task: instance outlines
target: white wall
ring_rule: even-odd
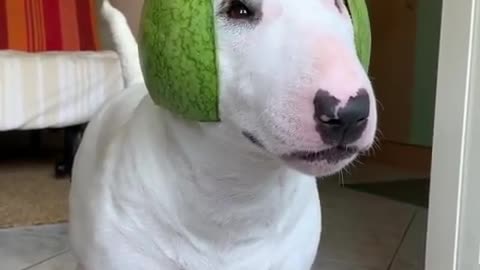
[[[464,173],[462,188],[461,212],[460,216],[459,247],[458,270],[480,270],[480,139],[480,42],[480,37],[479,33],[480,25],[478,19],[475,27],[474,48],[472,55],[471,85],[469,99],[469,107],[467,119],[465,150]],[[476,18],[480,15],[480,6],[477,6]]]
[[[430,192],[429,223],[428,230],[426,270],[480,270],[479,258],[480,238],[480,91],[480,19],[480,6],[476,0],[451,1],[443,0],[441,35],[437,84],[431,185]]]

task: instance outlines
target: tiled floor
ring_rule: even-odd
[[[426,228],[426,210],[417,208],[413,206],[392,201],[379,197],[342,188],[334,181],[324,181],[320,186],[324,220],[324,230],[319,255],[314,270],[422,270],[423,266]],[[0,230],[0,270],[75,270],[73,259],[68,250],[66,231],[65,225],[50,225],[31,228]]]
[[[333,182],[328,182],[321,185],[321,196],[324,219],[322,240],[320,248],[316,270],[423,270],[424,252],[427,219],[426,210],[380,197],[341,188]]]

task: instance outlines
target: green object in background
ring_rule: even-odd
[[[218,85],[215,38],[213,7],[212,0],[144,0],[139,47],[141,63],[146,85],[153,100],[158,105],[163,106],[185,118],[198,121],[218,121]]]
[[[147,88],[151,97],[156,104],[164,107],[184,118],[196,121],[211,122],[220,121],[218,109],[219,89],[215,35],[215,24],[212,0],[145,0],[142,13],[139,47],[141,66]],[[367,7],[364,0],[348,0],[348,4],[355,30],[355,41],[359,57],[367,72],[369,66],[371,45],[370,26]]]
[[[371,55],[371,34],[370,21],[368,9],[365,0],[347,0],[347,4],[352,18],[354,28],[356,48],[357,48],[357,53],[366,71],[368,72],[370,63]]]

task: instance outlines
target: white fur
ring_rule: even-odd
[[[143,82],[143,78],[138,57],[138,47],[134,36],[131,31],[124,15],[119,10],[112,6],[108,0],[98,0],[100,3],[100,15],[107,23],[110,28],[111,38],[117,52],[120,56],[120,63],[122,67],[124,83],[127,88],[134,84]]]
[[[143,83],[134,84],[108,103],[90,123],[85,133],[74,164],[70,206],[70,233],[73,251],[82,270],[305,270],[310,269],[317,252],[321,228],[320,204],[314,177],[336,173],[355,157],[332,164],[325,162],[287,162],[282,160],[281,155],[298,150],[318,151],[327,148],[314,128],[312,101],[317,89],[322,88],[344,102],[361,87],[371,94],[372,106],[367,129],[355,144],[365,150],[372,144],[376,126],[376,109],[371,85],[356,56],[351,25],[345,10],[338,11],[333,0],[252,0],[253,4],[263,7],[263,20],[254,26],[230,21],[220,16],[217,20],[218,51],[220,71],[220,123],[199,123],[187,121],[153,104]],[[257,147],[242,136],[243,131],[253,132],[265,147]],[[122,40],[122,33],[116,32],[124,47],[136,46],[130,38]],[[126,52],[126,63],[135,63],[139,59]],[[129,67],[135,74],[138,64]],[[213,0],[218,8],[220,0]]]

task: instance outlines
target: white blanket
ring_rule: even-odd
[[[28,53],[9,50],[11,51],[0,51],[0,131],[19,129],[36,129],[68,126],[87,122],[91,117],[108,98],[124,88],[121,65],[116,53],[111,51],[91,52],[62,52]]]

